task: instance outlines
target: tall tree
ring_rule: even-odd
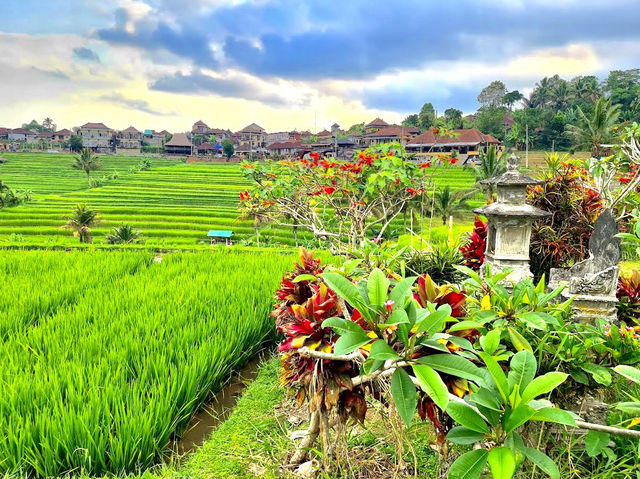
[[[416,128],[420,126],[419,119],[419,115],[417,114],[412,114],[410,115],[409,115],[401,122],[402,126],[412,127],[416,127]]]
[[[103,169],[102,164],[98,161],[98,157],[94,156],[89,148],[84,148],[79,156],[74,157],[74,163],[70,166],[74,169],[81,170],[85,172],[87,176],[87,180],[90,186],[91,182],[90,175],[93,170],[94,171]]]
[[[43,121],[42,126],[43,131],[51,132],[55,131],[55,125],[50,117],[46,117]]]
[[[491,145],[486,152],[481,152],[478,164],[472,167],[472,171],[476,179],[477,186],[482,190],[487,202],[491,201],[495,192],[495,185],[487,184],[480,185],[481,181],[496,177],[500,175],[506,171],[506,168],[504,155],[499,154],[496,150],[495,146]],[[514,127],[518,128],[515,124]]]
[[[520,101],[524,98],[523,94],[517,90],[512,90],[514,91],[507,92],[504,96],[502,100],[503,104],[504,104],[508,107],[509,111],[512,111],[514,104]]]
[[[222,144],[223,148],[223,152],[227,158],[228,162],[235,152],[234,143],[228,138],[224,140]]]
[[[450,129],[458,129],[462,128],[463,124],[462,115],[462,111],[458,109],[452,108],[447,108],[444,112],[444,117]]]
[[[77,135],[72,135],[70,138],[69,147],[72,152],[80,152],[83,148],[83,140],[81,136]]]
[[[442,224],[446,225],[447,219],[451,216],[455,216],[464,211],[468,210],[467,200],[477,192],[477,190],[462,190],[453,192],[449,184],[443,188],[439,188],[434,192],[433,205],[433,210],[431,214],[438,217],[442,220]]]
[[[419,127],[424,130],[429,128],[434,125],[436,115],[435,114],[435,110],[431,102],[426,102],[422,107],[418,115],[418,119]]]
[[[481,108],[495,108],[505,105],[503,100],[507,92],[507,88],[503,82],[497,80],[492,82],[481,91],[476,100],[481,104]]]
[[[569,125],[568,129],[573,139],[573,144],[576,149],[584,149],[590,151],[594,156],[598,157],[604,155],[604,149],[601,145],[610,143],[614,137],[614,129],[620,116],[621,109],[620,105],[613,105],[610,99],[601,98],[596,102],[592,116],[588,116],[578,107],[578,122],[574,125]]]
[[[640,93],[640,69],[631,69],[629,70],[617,70],[611,71],[609,75],[603,84],[603,89],[611,100],[612,104],[617,104],[621,105],[622,110],[628,110],[631,104]]]

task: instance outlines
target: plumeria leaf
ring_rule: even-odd
[[[450,468],[448,478],[451,479],[479,479],[485,468],[487,463],[488,453],[485,449],[476,449],[463,454],[454,461]]]
[[[369,356],[370,359],[385,360],[392,360],[399,359],[399,355],[388,345],[386,341],[382,340],[377,340],[372,344]]]
[[[382,307],[386,301],[389,285],[389,280],[380,269],[376,268],[370,273],[368,280],[368,285],[369,299],[372,305]]]
[[[446,410],[449,400],[449,392],[447,387],[438,373],[433,369],[428,366],[419,364],[417,365],[413,365],[413,372],[421,388],[436,404],[441,410]]]
[[[467,428],[463,426],[454,426],[448,433],[446,437],[447,440],[456,444],[465,445],[476,443],[484,438],[484,434]]]
[[[458,423],[467,428],[473,431],[485,434],[490,432],[489,428],[485,421],[472,407],[465,403],[459,402],[449,402],[446,410],[449,415],[453,419]]]
[[[393,401],[400,416],[406,425],[410,423],[414,417],[417,405],[417,394],[416,389],[411,379],[406,371],[399,367],[394,373],[391,380],[391,390]]]
[[[515,473],[516,467],[516,462],[511,450],[505,447],[495,447],[488,453],[488,461],[493,479],[511,479]]]

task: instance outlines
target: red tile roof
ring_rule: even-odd
[[[17,128],[9,131],[9,133],[19,134],[30,135],[38,135],[38,133],[22,128]]]
[[[175,133],[169,141],[164,145],[166,146],[187,147],[191,147],[192,145],[185,133]]]
[[[413,136],[418,134],[419,132],[418,128],[412,127],[406,127],[394,125],[382,128],[378,131],[367,134],[366,137],[394,137]]]
[[[131,126],[126,129],[121,131],[124,133],[140,133],[140,131],[135,128],[136,127]]]
[[[327,131],[326,129],[318,133],[317,134],[316,136],[330,136],[333,134],[329,131]]]
[[[80,127],[80,128],[87,129],[103,129],[112,130],[108,127],[103,123],[96,123],[88,122]]]
[[[72,132],[70,130],[66,129],[62,129],[54,133],[54,135],[59,136],[68,136],[72,135]]]
[[[430,129],[420,135],[414,138],[410,141],[409,145],[432,146],[474,145],[482,143],[491,143],[498,144],[501,142],[490,135],[485,135],[475,128],[470,129],[465,129],[453,130],[456,135],[452,137],[441,135],[435,135]]]
[[[389,126],[389,124],[380,118],[376,118],[373,120],[368,124],[364,127],[384,127]]]
[[[215,150],[214,146],[207,142],[205,142],[198,146],[197,149],[199,151],[211,151]]]
[[[240,130],[239,133],[264,133],[265,131],[264,129],[255,123],[253,123],[249,125]]]
[[[208,124],[207,126],[202,120],[197,120],[199,121],[195,122],[193,126],[195,127],[196,126],[204,126],[208,128]]]
[[[293,142],[289,141],[287,142],[277,142],[270,145],[268,147],[269,150],[282,149],[293,149],[302,148],[302,143],[298,142]]]

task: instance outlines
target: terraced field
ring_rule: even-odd
[[[236,208],[239,192],[248,186],[237,164],[211,163],[186,164],[172,159],[150,159],[152,166],[150,170],[130,173],[129,168],[142,160],[138,157],[102,157],[105,170],[92,173],[95,178],[118,171],[119,175],[116,180],[107,180],[103,186],[88,189],[83,172],[69,168],[73,158],[69,155],[11,154],[4,157],[9,161],[0,165],[0,179],[13,188],[31,189],[35,200],[25,206],[0,210],[0,244],[14,243],[55,245],[76,244],[77,240],[66,230],[60,228],[77,203],[86,203],[99,212],[102,222],[92,230],[97,243],[104,243],[103,236],[120,223],[129,223],[144,234],[147,246],[160,247],[195,247],[206,244],[206,232],[210,229],[232,229],[240,241],[255,237],[251,220],[238,221]],[[448,167],[438,171],[437,183],[441,186],[449,185],[456,190],[470,188],[474,182],[470,172],[458,167]],[[263,240],[272,245],[293,245],[294,241],[289,227],[267,226],[261,233]],[[438,237],[446,237],[446,230],[438,225],[433,233]],[[311,239],[310,233],[301,232],[299,236],[303,243]],[[463,229],[469,230],[470,215],[462,221]],[[471,206],[479,205],[482,201],[479,195]],[[401,229],[401,218],[391,228]]]

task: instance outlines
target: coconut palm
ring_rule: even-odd
[[[600,158],[604,153],[603,144],[610,143],[614,137],[614,128],[620,116],[621,110],[620,105],[612,105],[611,100],[603,97],[597,100],[594,106],[593,114],[589,117],[584,113],[580,107],[577,108],[577,114],[578,120],[576,124],[568,125],[568,130],[574,140],[574,148],[588,150],[595,156]]]
[[[476,179],[477,184],[480,182],[500,175],[506,171],[505,160],[505,155],[497,152],[494,145],[491,145],[486,152],[481,152],[478,164],[472,167],[472,171]],[[494,192],[494,185],[488,184],[490,185],[478,185],[482,190],[486,200],[489,201],[493,198]]]
[[[106,236],[107,243],[112,244],[128,244],[135,243],[141,241],[142,237],[141,232],[134,230],[132,226],[128,224],[122,224],[118,226],[113,228],[111,233]]]
[[[92,171],[100,170],[103,169],[102,164],[98,161],[98,157],[94,156],[89,148],[83,148],[80,156],[74,157],[74,162],[71,167],[78,170],[83,170],[86,174],[89,185],[91,184],[90,175]]]
[[[442,224],[446,225],[447,219],[451,216],[457,216],[460,212],[469,210],[469,205],[467,204],[467,200],[476,193],[477,190],[463,190],[452,192],[451,187],[447,185],[443,188],[439,188],[434,192],[433,203],[433,210],[431,214],[442,219]]]
[[[71,216],[67,218],[67,223],[62,227],[73,230],[74,236],[78,237],[81,243],[92,243],[91,228],[100,222],[97,211],[91,209],[86,205],[79,203]]]

